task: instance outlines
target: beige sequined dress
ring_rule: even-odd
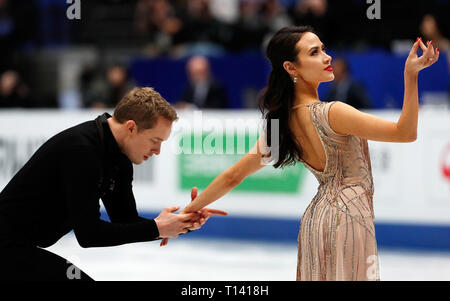
[[[326,156],[326,165],[323,172],[317,171],[302,160],[303,165],[312,172],[319,182],[318,191],[302,216],[298,240],[298,253],[297,280],[379,280],[379,268],[374,224],[373,199],[373,181],[367,140],[350,135],[342,135],[333,131],[328,122],[328,112],[330,107],[334,102],[316,102],[308,105],[311,119],[317,131],[325,150]]]

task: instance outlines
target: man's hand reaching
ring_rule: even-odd
[[[201,218],[199,213],[187,213],[189,214],[182,213],[178,214],[174,214],[179,208],[179,206],[174,206],[165,208],[155,220],[161,238],[176,238],[180,234],[188,232],[188,229],[193,227],[193,220],[197,220]]]
[[[212,215],[221,215],[225,216],[229,214],[225,211],[214,209],[206,208],[202,208],[202,209],[196,212],[196,216],[193,217],[190,221],[191,225],[187,229],[191,231],[196,230],[201,228]],[[191,201],[192,201],[197,197],[198,191],[197,187],[193,187],[191,191]],[[163,238],[163,239],[160,244],[160,246],[165,246],[168,242],[168,238]],[[193,214],[191,213],[186,213],[182,211],[180,214]]]

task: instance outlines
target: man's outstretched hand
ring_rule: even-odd
[[[201,218],[199,213],[186,214],[182,213],[178,214],[173,213],[179,209],[179,206],[173,206],[164,209],[155,220],[161,238],[176,238],[180,234],[187,233],[190,228],[193,227],[193,221]]]
[[[225,211],[215,209],[205,208],[200,209],[202,210],[197,211],[197,215],[193,217],[190,221],[192,225],[191,227],[187,228],[187,229],[191,231],[196,230],[201,228],[212,215],[221,215],[225,216],[229,214]],[[191,201],[192,201],[197,197],[198,191],[197,187],[193,187],[191,191]],[[163,238],[163,239],[160,244],[160,246],[164,246],[168,244],[168,239],[170,238]],[[183,212],[179,213],[182,214],[186,214]]]

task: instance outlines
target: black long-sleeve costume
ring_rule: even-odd
[[[12,247],[49,247],[73,229],[79,244],[83,247],[92,247],[113,246],[127,243],[149,241],[157,239],[159,234],[155,221],[139,217],[136,209],[136,205],[132,190],[133,167],[131,161],[121,152],[106,120],[110,115],[106,113],[99,117],[99,125],[103,130],[103,139],[95,121],[88,121],[68,129],[54,136],[41,146],[0,193],[0,251]],[[100,220],[100,198],[101,198],[111,222]]]

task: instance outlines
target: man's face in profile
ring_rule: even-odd
[[[153,128],[137,131],[137,125],[130,131],[128,136],[125,140],[123,151],[132,162],[138,165],[145,161],[150,157],[154,155],[159,155],[162,142],[167,140],[170,135],[172,127],[172,122],[161,116],[159,116],[156,123]]]

